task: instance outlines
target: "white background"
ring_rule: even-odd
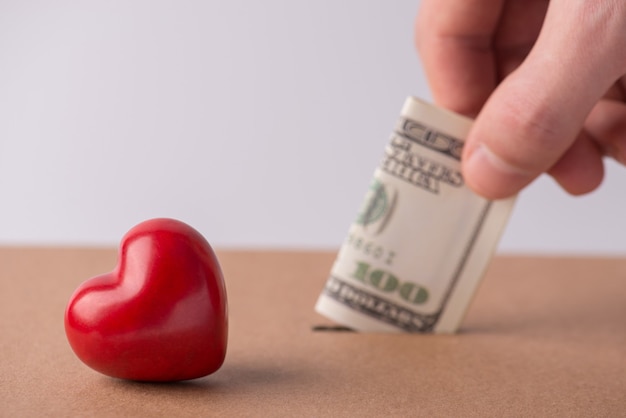
[[[0,245],[115,245],[130,226],[150,217],[163,216],[179,218],[200,230],[215,247],[338,248],[360,203],[406,95],[431,98],[413,44],[413,23],[419,0],[268,0],[260,1],[120,0],[96,1],[0,0]],[[626,254],[625,170],[611,163],[601,190],[578,199],[561,192],[549,178],[542,178],[522,193],[500,246],[500,252]]]

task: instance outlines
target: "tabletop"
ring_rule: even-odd
[[[342,330],[313,311],[313,306],[324,285],[335,255],[334,251],[217,250],[228,292],[230,332],[227,356],[223,367],[211,376],[184,382],[165,384],[136,383],[107,377],[88,368],[76,358],[65,338],[63,323],[64,309],[73,290],[85,279],[113,270],[117,260],[115,248],[0,248],[0,416],[196,416],[336,416],[564,416],[626,416],[626,258],[499,256],[493,260],[457,335],[403,334],[367,334]]]

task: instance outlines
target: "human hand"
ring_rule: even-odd
[[[462,160],[465,180],[470,187],[486,198],[495,199],[514,195],[542,173],[547,172],[569,193],[577,195],[595,190],[602,181],[604,173],[603,156],[609,156],[626,165],[626,0],[422,0],[416,26],[416,43],[436,102],[446,108],[476,118],[474,125],[467,138]]]

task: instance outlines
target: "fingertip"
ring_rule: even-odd
[[[599,187],[602,182],[602,177],[598,180],[592,182],[588,181],[584,183],[576,182],[572,182],[565,178],[552,176],[559,186],[569,194],[573,196],[581,196],[590,193],[594,191]]]
[[[548,170],[548,174],[568,193],[575,196],[583,195],[591,192],[597,189],[603,181],[604,177],[604,165],[602,153],[596,144],[592,141],[590,137],[583,133],[577,139],[562,157]]]
[[[492,200],[508,198],[514,195],[531,182],[536,176],[512,165],[504,160],[483,144],[478,144],[469,152],[464,161],[462,167],[464,178],[466,183],[474,192],[483,197]]]

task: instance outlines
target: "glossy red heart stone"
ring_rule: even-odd
[[[219,263],[210,245],[199,232],[184,223],[171,219],[152,219],[136,226],[125,235],[120,245],[118,266],[112,272],[89,279],[77,288],[70,300],[65,313],[65,329],[68,340],[75,353],[85,364],[102,373],[113,377],[142,381],[175,381],[197,378],[213,373],[221,367],[226,353],[228,327],[226,290]]]

